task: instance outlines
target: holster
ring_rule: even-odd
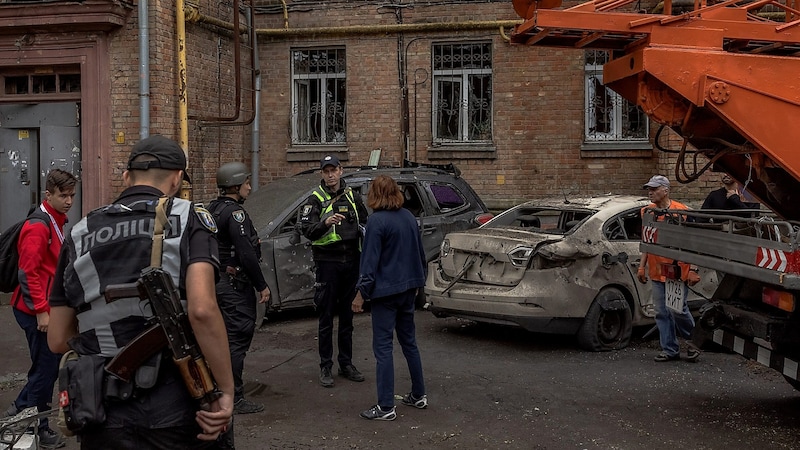
[[[136,369],[132,382],[126,382],[115,376],[113,374],[107,373],[104,390],[104,398],[109,401],[124,401],[136,396],[136,393],[154,387],[158,381],[159,373],[163,359],[163,352],[158,352]]]
[[[224,273],[226,277],[227,276],[232,287],[237,290],[244,290],[249,287],[251,284],[248,278],[240,267],[227,266]]]

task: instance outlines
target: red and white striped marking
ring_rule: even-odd
[[[759,247],[757,252],[756,265],[760,267],[785,273],[787,265],[787,256],[784,251]]]
[[[650,226],[644,226],[642,230],[642,241],[645,243],[656,243],[657,239],[658,230],[654,227]]]

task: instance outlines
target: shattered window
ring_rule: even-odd
[[[490,42],[435,43],[432,48],[434,85],[433,120],[434,142],[489,142],[492,138],[492,46]]]
[[[293,80],[292,103],[292,144],[325,144],[346,142],[346,61],[344,48],[327,48],[323,49],[292,50],[292,76]]]
[[[614,241],[619,241],[623,240],[632,241],[641,241],[641,235],[642,222],[640,209],[636,208],[628,211],[620,215],[615,217],[607,222],[604,228],[604,233],[607,239]]]
[[[459,192],[451,186],[446,184],[430,184],[430,190],[434,197],[441,212],[449,211],[460,207],[466,204],[466,202]]]
[[[618,94],[605,86],[603,82],[603,66],[609,59],[608,51],[594,50],[585,52],[585,142],[649,141],[649,125],[648,118],[638,106],[629,102]]]

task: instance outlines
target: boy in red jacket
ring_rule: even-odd
[[[11,416],[29,407],[36,406],[40,412],[49,410],[61,355],[51,352],[48,347],[46,334],[49,322],[50,308],[48,300],[58,258],[64,237],[63,231],[67,218],[66,214],[72,206],[77,180],[71,173],[58,169],[50,170],[46,180],[45,200],[37,207],[44,213],[37,216],[47,217],[47,221],[37,218],[29,218],[21,229],[18,245],[19,258],[19,285],[13,293],[11,302],[16,320],[26,335],[32,363],[28,373],[26,384],[4,415]],[[44,448],[56,448],[65,445],[63,438],[49,427],[48,420],[43,418],[39,430],[40,445]]]

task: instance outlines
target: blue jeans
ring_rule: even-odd
[[[685,294],[683,311],[680,314],[666,307],[665,282],[652,281],[652,293],[656,315],[656,324],[659,331],[660,343],[663,352],[671,357],[679,355],[680,351],[678,336],[689,339],[695,324],[694,320],[688,308]],[[688,295],[688,289],[684,292]]]
[[[376,361],[376,379],[378,399],[378,405],[385,410],[394,406],[394,384],[393,335],[395,331],[407,363],[412,383],[411,391],[414,397],[418,398],[425,394],[425,390],[421,360],[415,336],[414,312],[415,308],[416,288],[404,292],[386,297],[371,299],[371,306],[373,337],[373,350]]]
[[[51,352],[47,343],[47,334],[38,330],[37,318],[13,308],[16,321],[25,333],[32,363],[27,375],[27,382],[14,402],[17,409],[21,410],[30,407],[36,406],[40,412],[49,411],[53,394],[54,384],[57,379],[60,360],[61,355]],[[48,420],[45,416],[40,423],[41,428],[48,428]]]

